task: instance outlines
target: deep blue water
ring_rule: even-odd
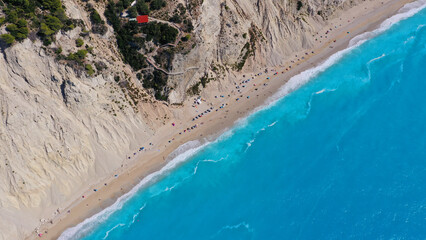
[[[83,237],[75,234],[74,238],[89,240],[96,239],[426,239],[426,26],[426,10],[402,21],[385,32],[354,49],[329,68],[298,89],[268,108],[254,114],[217,141],[207,146],[170,173],[166,174],[156,183],[142,189],[119,210],[97,225],[87,224],[93,227],[78,230],[79,234],[89,231]]]

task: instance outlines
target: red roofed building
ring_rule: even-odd
[[[147,23],[148,21],[148,15],[140,15],[136,17],[137,22],[140,23]]]

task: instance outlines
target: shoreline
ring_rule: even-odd
[[[152,139],[152,147],[135,156],[135,160],[127,164],[120,171],[116,171],[117,177],[112,176],[97,183],[88,188],[84,195],[84,199],[78,197],[66,208],[54,218],[52,224],[48,223],[41,227],[40,232],[44,234],[39,238],[34,232],[26,239],[57,239],[63,231],[82,222],[86,219],[113,205],[119,198],[124,196],[149,175],[159,171],[174,159],[170,156],[182,145],[191,141],[211,139],[216,139],[225,132],[237,124],[240,119],[244,119],[261,108],[268,107],[271,96],[278,94],[282,96],[277,96],[277,100],[289,93],[279,93],[291,78],[307,70],[320,65],[331,56],[340,51],[348,48],[349,42],[357,35],[374,30],[385,20],[394,15],[402,7],[414,0],[390,0],[383,4],[378,0],[373,0],[368,3],[362,3],[343,12],[355,18],[352,22],[347,16],[342,20],[333,19],[329,23],[340,22],[351,21],[346,25],[334,30],[327,36],[326,41],[316,44],[314,48],[298,53],[293,53],[301,60],[278,67],[270,68],[275,70],[259,76],[252,77],[258,74],[246,74],[246,78],[252,79],[241,92],[231,91],[230,97],[220,98],[209,105],[199,105],[204,109],[215,106],[212,112],[192,122],[192,116],[199,114],[198,109],[191,108],[191,100],[185,101],[185,107],[191,118],[180,120],[191,125],[197,124],[196,128],[184,133],[178,127],[189,129],[185,126],[163,126]],[[376,7],[366,11],[361,11],[369,4]],[[293,67],[288,71],[284,71],[289,65]],[[217,111],[217,106],[226,106]],[[331,27],[327,25],[324,29],[326,30]],[[294,91],[290,86],[289,92]],[[278,72],[277,76],[272,72]],[[240,82],[237,86],[243,86]],[[94,193],[92,189],[98,189]],[[249,87],[253,84],[257,85]],[[240,98],[237,102],[236,98]]]

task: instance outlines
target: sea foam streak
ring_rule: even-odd
[[[327,69],[340,60],[344,56],[355,48],[361,45],[370,38],[374,37],[390,28],[393,25],[398,22],[414,15],[426,7],[426,0],[420,0],[415,2],[405,5],[397,14],[386,20],[381,24],[379,28],[371,32],[361,34],[353,38],[347,48],[336,53],[331,56],[321,64],[319,66],[306,70],[299,74],[294,76],[272,96],[267,100],[265,104],[252,111],[249,115],[269,108],[276,104],[278,101],[291,92],[297,89],[319,74]],[[143,187],[156,180],[164,174],[170,171],[205,147],[210,142],[202,143],[195,141],[183,145],[178,149],[174,155],[179,154],[176,157],[160,170],[151,174],[146,177],[132,189],[127,193],[117,199],[115,203],[89,218],[86,219],[75,227],[69,228],[60,235],[59,240],[77,239],[88,233],[94,227],[106,220],[114,212],[121,209],[125,203]],[[233,130],[232,128],[221,135],[216,141],[232,136]],[[247,117],[240,119],[235,123],[247,124]]]
[[[115,229],[119,227],[125,226],[126,225],[121,223],[117,225],[112,228],[113,229],[108,230],[103,238],[104,239],[106,239],[109,235],[109,233],[113,231]]]
[[[306,116],[310,113],[311,109],[311,105],[314,98],[314,96],[319,95],[330,92],[333,92],[337,90],[338,89],[322,89],[318,91],[311,94],[311,95],[308,102],[307,103],[307,107]]]
[[[241,223],[234,225],[227,225],[223,227],[215,234],[210,238],[215,238],[222,233],[222,232],[227,231],[237,230],[241,228],[246,230],[247,232],[251,233],[255,232],[254,231],[250,226],[249,224],[245,222],[241,222]]]

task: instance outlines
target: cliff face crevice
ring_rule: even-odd
[[[92,28],[89,14],[82,3],[72,0],[63,0],[68,17],[81,20],[82,24],[67,32],[56,33],[54,47],[60,49],[65,56],[78,50],[74,41],[80,37],[93,48],[92,53],[87,56],[88,60],[106,67],[99,75],[91,76],[63,59],[59,59],[38,40],[32,41],[28,39],[2,50],[0,58],[0,156],[0,227],[9,231],[0,231],[0,239],[21,239],[40,224],[39,219],[49,217],[59,207],[75,199],[82,189],[89,189],[89,185],[109,175],[124,163],[127,155],[152,136],[163,124],[164,115],[180,117],[181,112],[156,101],[146,93],[136,75],[120,56],[112,27],[108,25],[105,35],[87,33],[83,30]],[[351,4],[343,0],[315,0],[303,1],[303,6],[298,10],[296,0],[204,0],[202,5],[190,11],[195,29],[193,37],[197,40],[192,50],[186,53],[175,53],[170,72],[183,74],[169,75],[168,86],[172,89],[169,95],[169,103],[183,103],[188,97],[188,90],[206,76],[214,80],[207,88],[228,89],[233,87],[233,81],[244,72],[249,72],[283,64],[296,52],[311,47],[313,43],[313,34],[326,24],[327,20]],[[101,14],[106,6],[92,1]],[[138,103],[131,99],[133,95],[138,95]],[[202,95],[209,95],[206,90]]]

